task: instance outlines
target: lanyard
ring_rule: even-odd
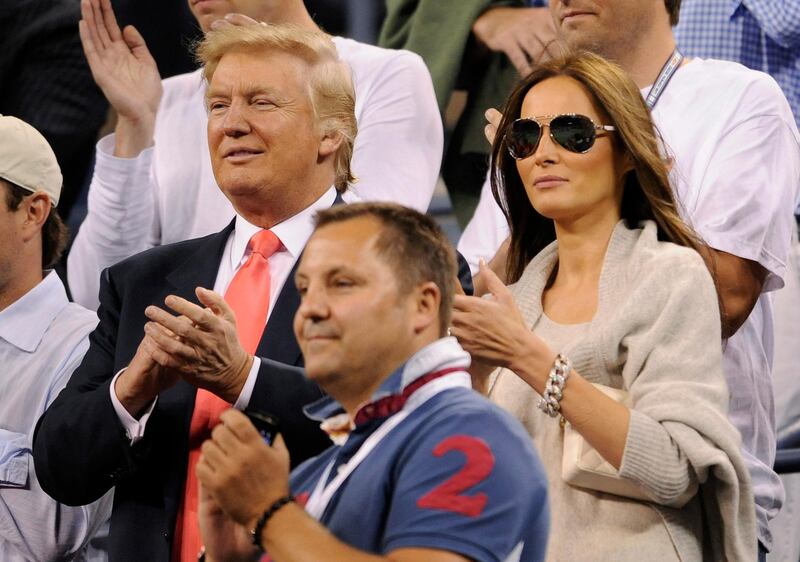
[[[471,386],[470,376],[462,370],[454,372],[450,369],[444,369],[441,376],[434,378],[415,391],[408,399],[400,412],[393,415],[368,437],[355,454],[348,462],[340,466],[334,479],[326,485],[336,459],[331,460],[316,485],[305,506],[306,512],[319,521],[333,496],[343,484],[350,475],[384,438],[414,410],[439,393],[450,388]],[[432,373],[427,377],[432,377],[438,373]]]
[[[683,61],[684,57],[676,47],[669,59],[662,68],[646,99],[646,103],[651,112],[656,105],[668,84]]]

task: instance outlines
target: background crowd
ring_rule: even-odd
[[[5,200],[0,232],[0,560],[194,560],[204,548],[208,560],[320,560],[800,560],[800,394],[795,353],[800,340],[800,206],[800,4],[791,0],[201,0],[158,2],[99,0],[13,0],[0,6],[0,182]],[[281,436],[267,445],[241,412],[269,412]]]

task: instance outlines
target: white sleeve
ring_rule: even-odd
[[[131,445],[141,440],[144,435],[146,424],[155,407],[158,397],[153,400],[144,413],[137,421],[124,407],[116,395],[115,390],[115,384],[120,375],[126,370],[123,368],[116,374],[112,380],[109,388],[112,405],[116,413],[119,420],[125,429]]]
[[[692,226],[710,247],[759,263],[768,271],[764,292],[782,287],[790,248],[792,229],[796,227],[794,216],[800,184],[800,145],[797,132],[785,99],[774,81],[766,77],[752,85],[749,95],[752,110],[748,112],[746,107],[737,113],[744,117],[735,122],[720,139],[703,173],[697,201],[690,215]]]
[[[99,303],[99,279],[102,271],[120,261],[152,246],[151,240],[154,218],[154,178],[152,174],[153,147],[146,149],[135,158],[127,159],[113,156],[114,134],[100,140],[97,145],[95,168],[88,195],[88,213],[78,232],[68,257],[68,281],[74,301],[92,310],[97,310]]]
[[[479,261],[482,257],[488,262],[493,258],[502,244],[510,233],[506,219],[493,197],[488,174],[482,188],[479,203],[472,218],[466,227],[458,243],[457,249],[467,261],[473,275],[477,274]]]
[[[236,401],[233,405],[233,408],[243,411],[249,405],[258,375],[261,363],[260,357],[255,356],[248,377]]]
[[[374,78],[358,93],[362,98],[356,102],[364,107],[359,119],[352,163],[353,172],[359,179],[351,188],[356,200],[393,201],[426,213],[438,179],[443,149],[443,128],[429,71],[419,55],[401,51],[379,70]]]
[[[41,489],[35,472],[31,446],[33,428],[29,434],[17,434],[0,429],[0,525],[0,559],[45,560],[70,560],[96,533],[100,527],[110,517],[113,500],[113,489],[97,501],[85,506],[67,506],[52,499]],[[88,336],[74,349],[57,373],[53,374],[53,384],[50,389],[50,398],[54,398],[80,363],[88,347]]]

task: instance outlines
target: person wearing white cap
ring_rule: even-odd
[[[50,267],[57,261],[66,244],[67,232],[55,210],[62,188],[62,176],[55,155],[45,139],[35,128],[14,117],[0,115],[0,365],[0,540],[0,560],[6,562],[72,559],[84,550],[89,540],[110,514],[113,491],[92,505],[70,508],[53,500],[39,486],[31,453],[34,428],[39,417],[65,384],[89,347],[88,336],[98,322],[95,314],[69,301],[62,281]]]

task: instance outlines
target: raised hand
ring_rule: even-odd
[[[81,0],[82,19],[79,23],[79,32],[84,51],[94,79],[118,114],[117,143],[116,156],[132,157],[151,145],[156,115],[162,92],[161,81],[157,66],[139,32],[130,25],[121,31],[118,25],[109,0]]]
[[[464,349],[471,354],[473,360],[482,363],[478,372],[485,378],[490,372],[489,366],[500,366],[509,368],[521,376],[529,370],[546,372],[556,356],[541,339],[533,333],[525,323],[510,291],[489,267],[481,260],[480,274],[486,283],[490,296],[483,298],[455,295],[451,334],[457,338]]]
[[[513,63],[520,75],[524,76],[531,72],[532,64],[544,61],[561,50],[556,41],[556,33],[554,24],[548,8],[497,7],[486,10],[473,24],[472,30],[477,39],[492,51],[505,53]]]
[[[204,388],[230,402],[235,402],[247,378],[253,359],[242,347],[237,334],[234,314],[221,295],[203,288],[197,288],[196,293],[204,308],[177,296],[167,296],[165,304],[179,315],[174,315],[156,306],[150,306],[145,309],[145,315],[151,320],[145,326],[145,332],[154,343],[156,348],[151,355],[160,366],[178,372],[183,379],[199,388]]]

